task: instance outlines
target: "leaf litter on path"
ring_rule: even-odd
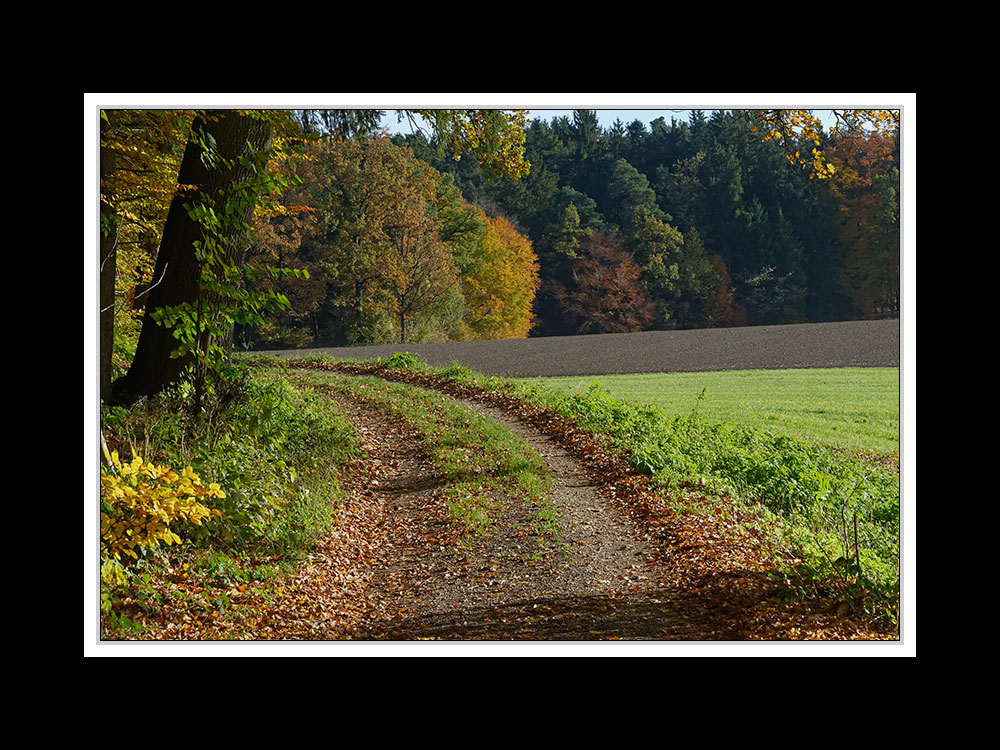
[[[476,389],[418,373],[385,372],[363,367],[339,366],[330,369],[380,376],[447,393],[522,436],[549,463],[558,481],[552,497],[559,509],[561,545],[542,557],[526,555],[515,543],[525,524],[516,517],[526,509],[510,503],[499,517],[507,520],[476,544],[438,555],[441,566],[421,580],[420,593],[398,608],[390,627],[357,636],[391,639],[568,640],[742,641],[747,640],[874,640],[891,639],[835,612],[837,606],[821,600],[782,600],[770,575],[774,565],[757,516],[733,499],[705,497],[698,485],[668,492],[653,487],[620,456],[606,450],[595,438],[561,417],[502,394]]]

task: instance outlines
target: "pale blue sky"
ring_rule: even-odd
[[[639,110],[609,109],[596,109],[598,119],[602,127],[606,129],[612,126],[616,119],[620,119],[625,126],[638,119],[648,127],[650,122],[660,117],[664,118],[668,124],[673,118],[683,122],[688,119],[690,110],[643,109]],[[569,116],[572,120],[572,110],[543,110],[529,110],[529,117],[533,119],[538,118],[549,122],[556,117]]]
[[[649,110],[597,109],[598,119],[602,127],[606,129],[612,126],[616,119],[620,119],[626,126],[638,118],[648,127],[650,122],[662,116],[669,123],[672,118],[683,121],[688,120],[689,110]],[[539,118],[550,122],[553,118],[565,116],[572,117],[572,109],[532,109],[528,111],[530,119]],[[406,119],[401,123],[396,123],[396,113],[388,109],[382,124],[392,133],[402,132],[406,133],[410,132],[410,126]]]
[[[691,109],[620,109],[600,108],[592,106],[586,108],[596,110],[599,123],[603,129],[609,129],[618,118],[626,127],[637,119],[644,123],[648,131],[651,122],[662,116],[668,124],[673,120],[687,122]],[[391,134],[402,133],[411,133],[411,127],[406,118],[398,124],[395,110],[387,110],[382,124]],[[527,109],[530,119],[539,118],[549,123],[553,118],[565,116],[572,117],[572,108],[565,109]],[[833,116],[823,117],[824,110],[816,109],[815,113],[819,116],[827,129],[833,125]],[[712,108],[705,108],[706,113]]]

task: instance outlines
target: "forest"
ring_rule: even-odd
[[[378,128],[380,111],[279,111],[267,169],[271,181],[245,218],[250,230],[232,274],[257,315],[232,320],[232,345],[244,350],[380,343],[486,339],[898,317],[899,311],[899,118],[862,128],[859,114],[837,131],[800,127],[753,110],[694,112],[685,120],[622,123],[603,129],[594,110],[575,110],[547,121],[505,113],[498,123],[473,131],[473,118],[393,137]],[[195,111],[107,110],[102,121],[102,216],[114,223],[114,353],[119,369],[131,358],[151,288],[157,287],[156,256]],[[492,159],[460,158],[477,146]]]
[[[654,120],[649,129],[639,120],[602,130],[594,111],[582,110],[549,121],[531,121],[524,148],[532,169],[524,179],[485,180],[474,165],[436,157],[420,135],[404,138],[418,156],[451,175],[464,196],[492,214],[505,216],[530,239],[539,259],[540,286],[532,335],[557,335],[897,317],[899,312],[899,131],[848,129],[837,135],[815,132],[797,142],[761,137],[760,113],[749,111],[694,112],[688,122]],[[822,166],[811,161],[813,153],[824,155]]]

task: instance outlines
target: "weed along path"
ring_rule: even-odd
[[[691,641],[797,637],[793,626],[775,636],[773,611],[760,615],[768,591],[758,542],[739,527],[739,509],[725,508],[683,516],[664,508],[662,496],[647,491],[642,477],[549,414],[519,412],[483,393],[442,393],[448,384],[393,382],[360,369],[317,366],[289,371],[290,376],[335,398],[360,435],[368,456],[347,479],[348,497],[360,499],[365,512],[353,514],[350,499],[341,513],[337,533],[344,538],[365,538],[369,553],[356,577],[365,577],[363,600],[348,608],[356,615],[317,637],[367,641],[465,640],[472,641]],[[356,534],[350,529],[354,518],[365,520],[365,532]]]

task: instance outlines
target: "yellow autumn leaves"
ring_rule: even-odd
[[[763,131],[762,140],[797,140],[812,141],[816,146],[820,146],[823,129],[822,121],[809,110],[760,110],[755,113],[756,124],[751,128],[751,132]],[[900,125],[900,111],[889,109],[836,109],[830,111],[836,122],[830,132],[841,134],[855,132],[889,133]],[[810,156],[806,157],[798,151],[785,155],[789,162],[811,167],[809,178],[830,178],[836,171],[834,165],[828,162],[818,148],[813,148]]]
[[[154,546],[162,541],[168,544],[178,543],[182,540],[171,528],[171,524],[181,521],[201,525],[203,520],[214,514],[221,515],[219,511],[205,506],[199,501],[208,497],[224,498],[225,494],[217,483],[203,484],[201,479],[189,465],[179,475],[169,467],[144,462],[140,456],[133,456],[132,462],[122,462],[116,451],[106,455],[110,465],[101,472],[101,541],[107,556],[119,560],[123,554],[138,558],[134,548]]]

